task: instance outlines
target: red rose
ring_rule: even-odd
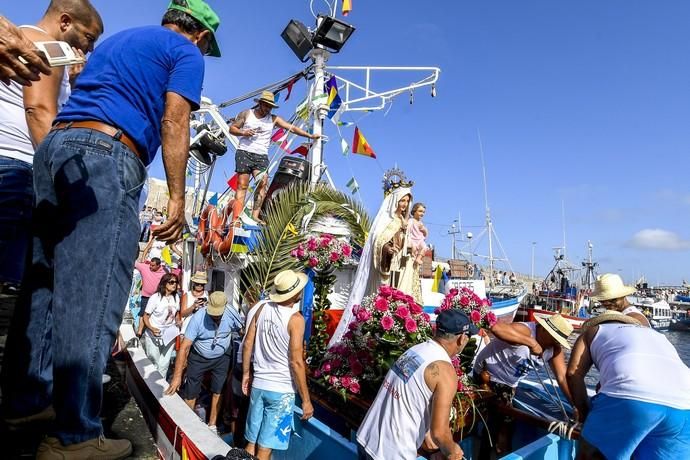
[[[374,304],[377,311],[384,312],[388,311],[389,306],[388,302],[385,298],[381,297],[377,297]]]
[[[349,390],[354,394],[359,394],[360,390],[360,386],[358,382],[352,382],[350,385]]]

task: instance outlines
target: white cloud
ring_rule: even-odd
[[[626,245],[633,248],[642,249],[662,250],[671,251],[681,251],[690,249],[690,240],[685,240],[672,231],[658,229],[644,229],[636,233]]]

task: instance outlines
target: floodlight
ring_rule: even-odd
[[[207,165],[211,165],[215,161],[215,157],[224,155],[227,151],[227,147],[222,137],[215,135],[204,129],[201,137],[190,146],[190,156],[200,163]]]
[[[315,47],[319,45],[334,52],[338,52],[349,38],[356,28],[344,22],[329,16],[319,16],[317,20],[318,26],[312,38],[312,43]]]
[[[311,34],[306,26],[302,23],[295,20],[291,20],[281,34],[283,39],[302,62],[305,62],[308,55],[313,48],[311,38]]]

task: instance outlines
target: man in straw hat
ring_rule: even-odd
[[[495,337],[477,356],[473,369],[476,379],[485,369],[490,374],[490,388],[496,393],[501,403],[507,406],[511,406],[519,382],[527,376],[529,372],[549,364],[561,389],[567,398],[572,400],[566,379],[566,364],[563,349],[571,349],[567,338],[573,333],[573,326],[559,314],[535,318],[536,322],[516,323],[497,323],[490,329]],[[512,417],[503,417],[503,423],[497,423],[497,414],[493,414],[493,428],[499,432],[496,448],[498,454],[510,451],[510,441],[512,434]]]
[[[620,312],[635,319],[642,325],[647,327],[651,327],[647,317],[638,309],[630,304],[626,297],[633,294],[637,291],[635,287],[624,285],[623,281],[619,275],[607,273],[599,276],[595,282],[595,287],[592,299],[599,302],[606,310]]]
[[[682,361],[673,345],[661,334],[651,328],[641,326],[636,319],[616,311],[608,311],[584,323],[582,333],[575,343],[567,371],[567,377],[580,418],[584,423],[580,440],[580,458],[589,459],[690,459],[690,370]],[[599,370],[601,386],[596,396],[589,400],[584,379],[593,364]],[[595,295],[601,294],[602,290],[596,290]]]
[[[238,114],[229,128],[229,132],[239,138],[239,144],[235,157],[235,170],[238,175],[238,184],[233,209],[233,224],[238,225],[240,216],[244,208],[244,204],[250,172],[258,183],[255,193],[252,214],[255,221],[261,222],[259,214],[266,192],[268,177],[265,173],[259,180],[257,176],[267,171],[269,165],[268,152],[270,146],[272,133],[275,126],[282,128],[289,132],[310,139],[318,139],[321,135],[311,134],[271,113],[273,109],[278,107],[275,103],[274,94],[270,91],[263,91],[260,96],[254,100],[257,105]]]
[[[245,432],[248,443],[246,451],[262,460],[270,459],[272,450],[287,450],[293,423],[293,408],[296,389],[302,401],[303,420],[310,418],[314,411],[309,395],[306,378],[306,366],[303,355],[303,342],[305,323],[298,304],[307,281],[306,275],[285,269],[274,278],[274,286],[269,296],[270,301],[259,306],[247,329],[243,350],[243,368],[242,389],[244,394],[251,397]]]
[[[175,364],[174,376],[165,394],[169,395],[173,394],[180,388],[183,372],[186,366],[185,381],[180,394],[190,408],[194,409],[196,401],[199,395],[204,374],[210,371],[212,375],[210,389],[212,395],[208,426],[216,432],[216,424],[219,411],[222,391],[230,368],[233,336],[237,334],[242,326],[239,316],[233,313],[232,308],[226,308],[227,298],[223,292],[217,291],[210,294],[206,308],[195,313],[190,320],[184,333],[184,337]]]

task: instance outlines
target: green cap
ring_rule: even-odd
[[[215,57],[220,57],[221,55],[219,47],[215,37],[215,33],[220,24],[220,20],[218,16],[204,0],[172,0],[167,10],[176,10],[181,11],[191,16],[204,26],[211,34],[210,46],[208,55]]]

